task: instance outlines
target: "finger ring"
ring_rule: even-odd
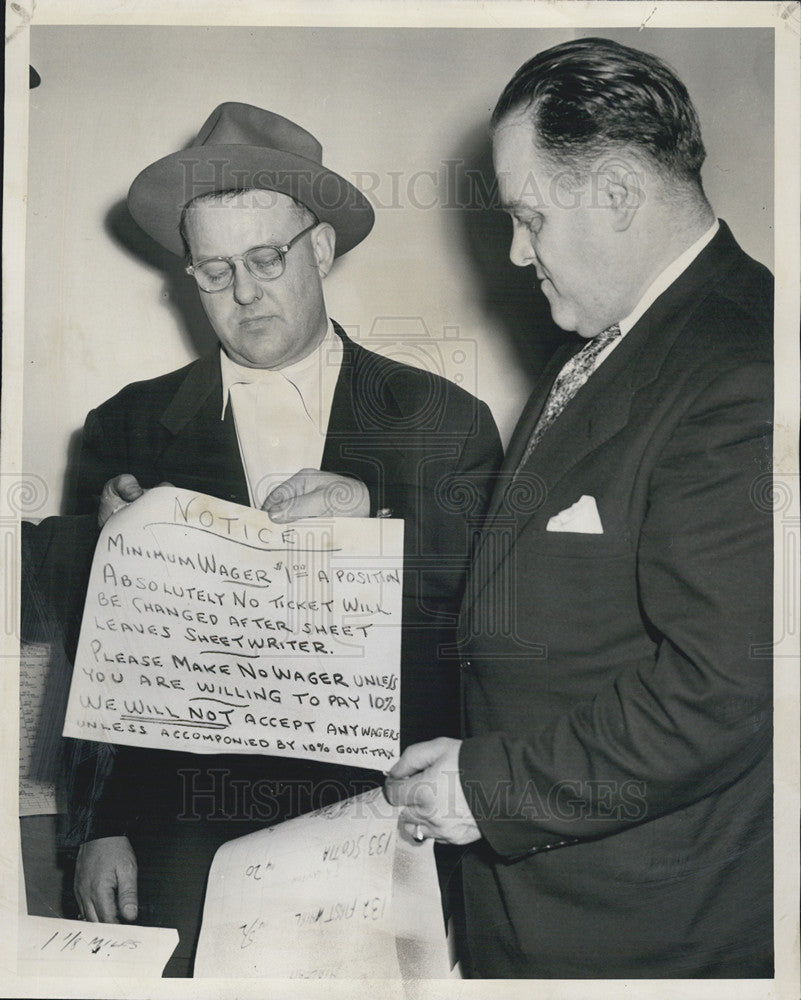
[[[417,824],[414,829],[413,838],[416,842],[424,842],[426,839],[426,835],[421,825]]]

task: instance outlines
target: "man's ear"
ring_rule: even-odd
[[[336,235],[333,227],[327,223],[320,223],[311,233],[312,242],[318,271],[321,278],[326,277],[333,264],[335,252]]]
[[[600,205],[609,210],[612,228],[619,233],[627,230],[645,199],[645,185],[646,173],[637,161],[623,156],[616,156],[603,160],[595,170],[596,188]]]

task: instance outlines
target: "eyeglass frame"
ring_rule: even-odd
[[[260,244],[250,248],[240,255],[227,256],[212,256],[196,262],[190,262],[185,268],[186,273],[194,278],[200,290],[207,294],[214,294],[229,289],[234,281],[236,272],[234,262],[238,260],[242,261],[249,274],[257,280],[267,282],[276,280],[282,276],[285,270],[287,252],[304,236],[321,223],[315,217],[315,221],[295,235],[291,240],[281,246],[276,246],[269,244]],[[229,265],[230,273],[229,281],[223,286],[213,289],[202,288],[195,273],[196,268],[213,261],[225,262]],[[248,265],[247,256],[254,251],[268,249],[276,252],[281,263],[281,271],[272,278],[268,278],[255,274]]]

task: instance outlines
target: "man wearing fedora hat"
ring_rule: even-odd
[[[440,654],[452,639],[473,528],[484,512],[492,474],[501,457],[497,431],[487,406],[442,377],[381,357],[355,344],[327,314],[321,285],[336,258],[363,241],[375,220],[369,201],[346,180],[323,166],[321,145],[307,131],[277,114],[247,105],[227,102],[213,111],[191,148],[166,156],[139,173],[127,197],[132,216],[143,230],[177,256],[183,254],[221,348],[176,372],[128,386],[88,415],[79,472],[79,512],[99,513],[99,523],[161,481],[267,510],[277,522],[319,515],[392,516],[405,519],[404,625],[402,642],[401,740],[404,745],[458,728],[457,665]],[[181,940],[166,974],[184,975],[190,972],[208,868],[219,843],[381,783],[379,773],[300,760],[229,755],[215,757],[120,746],[102,792],[92,804],[92,818],[76,864],[76,897],[83,917],[103,921],[133,920],[179,928]]]

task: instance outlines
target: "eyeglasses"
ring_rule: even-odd
[[[187,274],[192,275],[201,289],[210,293],[222,291],[229,287],[233,281],[235,272],[234,261],[241,260],[251,275],[261,281],[271,281],[280,277],[284,272],[286,254],[301,238],[319,224],[317,219],[282,246],[260,245],[249,249],[243,254],[230,257],[211,257],[189,264],[185,269]]]

